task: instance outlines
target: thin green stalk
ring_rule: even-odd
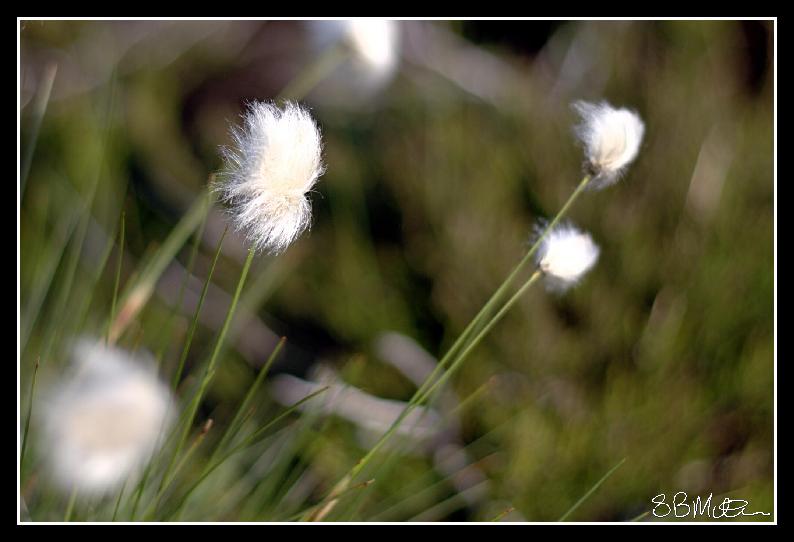
[[[75,285],[68,306],[72,316],[61,322],[59,327],[61,335],[65,337],[73,337],[86,329],[86,323],[89,317],[91,305],[99,289],[96,287],[103,274],[116,242],[116,231],[106,237],[105,246],[99,256],[90,258],[90,264],[86,266],[88,260],[81,255],[80,265],[86,278]],[[93,228],[99,232],[102,228],[98,225],[90,224],[88,228]],[[100,335],[106,336],[105,330]],[[88,221],[93,223],[93,218]]]
[[[515,507],[511,506],[502,511],[489,521],[494,522],[499,522],[505,517],[512,512],[515,511]]]
[[[152,500],[150,506],[143,512],[142,517],[146,519],[151,519],[151,514],[159,507],[163,497],[167,490],[198,447],[201,445],[213,424],[211,417],[205,424],[193,442],[177,464],[171,473],[170,478],[163,483],[155,496]]]
[[[354,467],[351,478],[359,474],[364,466],[385,442],[388,437],[398,428],[400,423],[412,411],[429,397],[445,383],[457,370],[461,366],[468,356],[480,343],[483,339],[542,275],[541,271],[537,270],[530,277],[485,326],[460,354],[441,377],[421,395],[415,404],[407,406],[381,439],[371,448],[358,465]]]
[[[240,405],[235,415],[211,456],[209,461],[211,464],[227,443],[237,432],[242,424],[242,419],[247,409],[255,394],[258,390],[273,363],[283,348],[286,342],[286,337],[282,337],[267,360],[263,365]]]
[[[446,366],[450,359],[464,346],[466,341],[473,332],[481,326],[485,317],[489,315],[521,272],[530,263],[545,238],[567,212],[573,203],[584,190],[591,179],[590,176],[585,176],[572,194],[557,214],[546,226],[522,260],[518,263],[508,276],[465,329],[438,363],[431,374],[420,387],[409,402],[409,406],[416,403],[439,374]]]
[[[32,415],[34,391],[35,391],[36,378],[39,367],[39,361],[37,360],[34,366],[29,397],[28,399],[27,418],[25,422],[23,437],[20,454],[20,472],[23,467],[26,449],[27,447],[30,424]]]
[[[255,253],[254,248],[249,248],[248,252],[239,281],[224,322],[219,334],[213,351],[207,366],[206,371],[197,393],[190,405],[185,425],[161,481],[161,486],[158,490],[162,489],[162,485],[167,479],[183,446],[191,427],[201,401],[209,385],[215,374],[218,356],[237,306],[238,301]]]
[[[375,480],[371,479],[347,488],[341,489],[337,492],[332,492],[332,498],[328,503],[322,502],[316,504],[288,518],[287,521],[294,521],[298,520],[305,521],[321,521],[332,510],[331,504],[357,490],[369,487]]]
[[[105,247],[98,259],[94,260],[90,263],[88,271],[92,272],[89,276],[87,280],[80,285],[80,293],[73,306],[75,317],[69,320],[66,330],[65,336],[74,336],[76,330],[82,330],[86,329],[86,322],[89,317],[89,310],[96,294],[99,289],[96,286],[102,276],[115,244],[116,231],[112,235],[108,236]]]
[[[194,237],[189,258],[185,270],[184,278],[181,283],[176,302],[173,306],[162,334],[161,344],[156,357],[161,364],[170,339],[174,321],[177,313],[182,306],[184,300],[184,296],[189,279],[192,275],[193,270],[196,258],[206,224],[209,212],[208,208]]]
[[[445,488],[449,489],[451,478],[463,471],[471,468],[471,464],[466,464],[462,469],[439,480],[434,481],[435,476],[435,472],[431,470],[428,474],[421,476],[418,481],[410,486],[413,490],[408,498],[403,498],[391,504],[386,508],[376,513],[367,520],[372,521],[387,521],[396,520],[396,518],[404,516],[404,512],[414,513],[417,508],[421,509],[421,503],[437,495],[440,489]],[[361,503],[356,513],[360,513],[364,503]],[[414,501],[419,501],[420,504],[413,506]],[[349,521],[355,521],[356,517],[350,517]]]
[[[224,455],[222,459],[218,461],[219,465],[234,454],[251,445],[258,438],[274,425],[278,422],[285,418],[294,411],[308,401],[326,391],[331,387],[325,386],[308,395],[299,401],[292,405],[278,416],[254,432]]]
[[[164,492],[173,481],[195,451],[202,443],[213,424],[213,420],[211,418],[207,420],[194,441],[180,460],[172,472],[170,478],[163,486],[163,492],[157,495],[157,502],[161,499]]]
[[[323,506],[317,505],[314,511],[309,516],[308,521],[316,522],[324,520],[333,509],[335,504],[343,497],[358,489],[363,489],[370,486],[375,480],[371,479],[364,482],[360,483],[348,488],[342,488],[339,492],[335,493],[333,499]]]
[[[70,522],[73,512],[77,494],[77,486],[75,486],[72,491],[69,499],[64,517],[64,522]]]
[[[283,477],[284,481],[279,490],[273,493],[273,498],[266,501],[271,505],[266,512],[256,516],[264,520],[277,521],[281,518],[289,517],[296,513],[301,506],[301,502],[296,502],[294,491],[300,491],[299,483],[305,482],[307,476],[312,477],[310,465],[315,464],[321,451],[321,446],[311,446],[317,442],[316,440],[308,444],[306,448],[300,451],[301,465],[292,469],[290,474]]]
[[[40,354],[41,359],[48,361],[50,352],[55,343],[58,332],[62,330],[62,324],[67,307],[83,246],[90,218],[90,204],[87,204],[84,217],[80,221],[74,236],[71,241],[71,246],[65,266],[64,277],[60,285],[54,307],[51,314],[53,315],[49,323],[50,327]],[[88,202],[93,202],[96,185],[94,183]]]
[[[352,470],[348,479],[351,480],[360,473],[363,468],[396,430],[405,417],[443,385],[462,364],[471,352],[526,292],[542,275],[541,270],[536,270],[520,289],[514,294],[490,322],[486,324],[451,365],[449,369],[418,398],[415,403],[409,404],[381,438]]]
[[[419,397],[405,408],[397,419],[381,438],[353,468],[350,473],[351,479],[359,474],[364,467],[396,430],[409,413],[437,389],[444,384],[463,362],[471,351],[478,345],[487,334],[541,275],[541,271],[536,271],[527,281],[510,299],[494,317],[477,335],[460,354],[450,366],[448,370],[429,387],[421,393]]]
[[[28,178],[37,141],[41,125],[46,111],[57,70],[57,64],[51,63],[45,67],[42,84],[39,88],[33,105],[34,107],[32,129],[30,139],[25,150],[25,155],[23,159],[20,178],[20,202],[24,196]]]
[[[72,285],[82,252],[91,218],[92,209],[97,191],[98,184],[105,164],[113,109],[115,101],[116,81],[115,67],[110,78],[101,144],[101,158],[97,166],[96,174],[91,182],[87,198],[85,198],[85,210],[80,222],[75,236],[72,241],[71,251],[66,265],[65,278],[61,286],[54,310],[52,312],[53,317],[50,324],[51,327],[40,356],[46,362],[59,334],[64,332],[61,324],[64,320],[65,311],[72,291]]]
[[[459,509],[467,504],[464,495],[465,492],[474,492],[484,488],[487,488],[490,482],[489,480],[484,480],[462,492],[454,494],[424,511],[407,520],[409,522],[415,522],[432,521],[437,518],[446,516]]]
[[[413,408],[428,395],[427,390],[431,392],[439,386],[432,384],[436,376],[444,369],[446,364],[458,350],[462,348],[471,333],[482,324],[484,319],[494,308],[521,272],[532,260],[542,242],[548,234],[558,223],[585,189],[592,178],[586,175],[560,210],[539,235],[528,252],[474,318],[445,355],[439,362],[433,372],[414,394],[405,409],[392,425],[361,460],[355,464],[349,473],[349,480],[356,476],[366,465],[374,455],[391,436]],[[475,340],[477,344],[492,326],[506,312],[504,308],[486,325]],[[522,291],[530,286],[536,275],[523,287]],[[464,354],[457,359],[464,358],[472,348],[467,348]],[[512,305],[518,297],[514,296],[508,304]]]
[[[271,427],[286,417],[297,409],[302,405],[313,398],[328,390],[328,385],[314,392],[292,405],[279,415],[264,426],[250,435],[239,444],[233,448],[212,464],[208,463],[202,473],[186,492],[180,500],[171,516],[179,514],[193,492],[211,473],[233,455],[252,444],[256,439]]]
[[[324,418],[319,427],[315,427],[315,422],[320,418],[319,409],[305,410],[292,426],[285,426],[267,437],[259,440],[255,445],[265,444],[272,437],[275,449],[270,463],[271,467],[267,472],[267,477],[254,472],[255,464],[246,476],[256,476],[257,480],[253,485],[249,484],[249,491],[244,493],[237,488],[245,482],[238,482],[229,490],[229,494],[238,489],[238,519],[254,521],[278,521],[295,513],[295,510],[279,513],[280,507],[290,505],[289,494],[316,458],[322,447],[323,437],[327,428],[325,421],[329,418]],[[274,441],[280,438],[279,433],[284,437],[278,445]],[[293,463],[296,457],[300,458],[299,464]]]
[[[20,352],[26,351],[31,334],[41,314],[41,308],[51,288],[57,270],[62,259],[69,241],[79,223],[80,213],[84,211],[82,204],[77,202],[78,208],[77,212],[66,214],[60,218],[54,229],[52,246],[43,250],[44,255],[36,263],[36,272],[33,278],[33,284],[28,302],[24,308],[20,332]]]
[[[119,287],[124,252],[125,234],[125,213],[122,209],[120,220],[120,227],[118,253],[118,258],[116,270],[109,322],[114,320],[116,312],[116,305]],[[106,334],[106,342],[109,342],[110,334],[110,322],[108,324]]]
[[[191,346],[193,337],[198,324],[199,317],[215,268],[221,252],[222,245],[228,230],[227,225],[220,238],[206,279],[203,286],[193,318],[191,322],[177,367],[172,380],[172,388],[175,392],[181,378],[186,360],[188,354]]]
[[[113,522],[115,522],[117,517],[121,501],[127,484],[127,480],[126,479],[122,486],[116,501],[114,508],[113,514],[111,520]]]
[[[169,432],[168,436],[156,452],[151,454],[136,489],[134,493],[134,501],[130,516],[130,521],[134,521],[136,517],[142,494],[151,474],[154,469],[155,465],[159,465],[161,459],[165,454],[171,440],[176,435],[176,428]],[[165,432],[169,416],[165,416],[161,423],[159,433],[162,434]],[[179,419],[180,423],[185,417],[183,412]],[[174,408],[172,403],[170,408]]]
[[[444,383],[456,370],[461,365],[468,355],[482,340],[488,333],[504,316],[523,295],[542,275],[541,270],[536,270],[527,281],[510,299],[491,320],[485,326],[469,344],[452,364],[448,370],[428,389],[419,401],[422,402]]]
[[[439,362],[432,373],[417,390],[401,414],[390,427],[361,460],[356,463],[340,483],[350,483],[364,468],[388,439],[395,433],[397,428],[414,408],[442,385],[495,324],[530,286],[539,276],[539,272],[534,273],[527,282],[488,323],[483,324],[484,319],[489,315],[524,268],[532,261],[535,254],[548,234],[559,222],[579,196],[586,188],[591,179],[590,175],[586,175],[560,210],[535,240],[531,248],[474,318]],[[475,338],[456,359],[445,375],[434,382],[435,378],[445,367],[447,363],[465,344],[471,334],[479,328],[480,331]],[[328,495],[321,503],[329,500]]]
[[[305,464],[311,464],[322,448],[317,441],[326,433],[331,420],[330,416],[322,416],[320,407],[314,409],[303,412],[296,428],[280,453],[280,458],[275,464],[269,476],[262,478],[251,494],[250,501],[253,506],[246,506],[241,517],[254,519],[265,517],[265,511],[268,503],[277,503],[276,508],[272,507],[267,511],[271,518],[283,517],[277,515],[277,507],[283,503],[285,493],[281,493],[281,481],[285,479],[293,466],[292,459],[299,455]],[[288,515],[296,512],[291,511]]]
[[[144,265],[142,270],[136,280],[132,281],[121,297],[121,308],[115,316],[110,327],[109,343],[115,343],[127,326],[143,307],[153,293],[156,283],[179,250],[184,244],[202,220],[210,204],[210,195],[205,193],[197,198],[191,207],[173,229],[163,244],[150,258]]]
[[[410,497],[387,503],[387,508],[381,508],[370,520],[375,521],[389,521],[410,502],[427,490],[446,482],[451,476],[446,477],[440,481],[428,487],[428,483],[435,477],[432,471],[417,478],[406,490]],[[479,457],[488,448],[487,444],[490,438],[497,434],[514,421],[520,411],[516,411],[500,422],[497,426],[492,428],[475,440],[463,446],[462,450],[473,457]],[[387,478],[390,474],[381,467],[373,475],[376,479]]]
[[[648,515],[651,511],[645,511],[628,521],[631,522],[638,522]]]
[[[613,467],[599,480],[592,486],[588,492],[584,495],[566,512],[562,515],[558,521],[563,522],[592,494],[626,461],[626,458],[623,458]]]
[[[537,251],[548,234],[559,222],[586,187],[591,180],[591,176],[585,176],[560,210],[546,226],[525,255],[465,329],[442,358],[424,384],[419,388],[410,402],[411,403],[423,393],[425,387],[431,384],[436,377],[445,367],[448,361],[462,348],[469,336],[479,328],[486,317],[492,312],[519,275],[532,261]]]
[[[151,458],[145,468],[140,481],[137,485],[137,489],[135,493],[132,509],[130,515],[130,521],[134,521],[137,514],[137,512],[144,489],[154,464],[153,458]]]

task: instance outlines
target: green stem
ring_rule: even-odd
[[[28,441],[29,428],[32,415],[34,391],[35,391],[36,378],[39,367],[38,359],[35,364],[31,383],[30,394],[28,399],[27,418],[25,424],[20,454],[20,473],[23,468],[26,449]]]
[[[462,364],[471,352],[510,309],[537,280],[542,274],[538,269],[510,299],[494,317],[474,338],[455,360],[443,375],[420,395],[417,400],[408,405],[380,440],[375,444],[358,464],[351,471],[351,479],[358,475],[371,458],[383,445],[396,430],[409,413],[426,399],[436,390],[445,383]]]
[[[217,340],[200,387],[189,408],[189,412],[180,438],[163,476],[158,493],[162,488],[163,484],[169,479],[169,475],[189,433],[200,403],[216,371],[218,356],[225,339],[243,287],[255,253],[254,248],[249,248],[247,257],[235,292]]]
[[[592,486],[588,492],[584,495],[566,512],[562,515],[558,521],[563,522],[592,494],[626,461],[625,457],[613,467],[598,481]]]
[[[120,220],[119,246],[118,249],[118,258],[113,291],[110,317],[106,332],[106,342],[109,342],[110,338],[110,323],[115,319],[116,307],[123,259],[125,236],[125,214],[122,209]]]
[[[547,225],[524,257],[516,266],[461,334],[452,346],[438,363],[431,374],[420,387],[408,403],[413,404],[424,392],[427,387],[431,384],[452,358],[464,345],[473,332],[479,328],[484,320],[493,310],[502,299],[509,288],[518,276],[532,260],[544,239],[567,212],[573,203],[584,190],[591,179],[590,176],[585,176],[558,213]]]
[[[270,368],[284,346],[286,341],[286,337],[282,337],[278,344],[262,367],[254,382],[250,387],[244,399],[240,405],[235,415],[212,454],[208,463],[212,463],[228,442],[237,432],[242,424],[242,419],[256,392],[261,385]]]
[[[175,392],[181,378],[186,360],[198,322],[200,313],[218,260],[221,252],[222,245],[228,230],[228,225],[224,230],[219,240],[207,278],[204,283],[198,302],[185,342],[178,364],[177,368],[172,380],[172,388]]]
[[[110,326],[109,343],[115,343],[132,320],[145,305],[154,291],[156,284],[177,253],[203,220],[205,214],[210,206],[211,196],[205,193],[199,196],[171,231],[162,245],[142,264],[140,273],[136,279],[128,281],[128,285],[120,299],[121,307],[111,322]]]
[[[22,162],[22,166],[20,178],[20,202],[24,196],[28,178],[37,141],[41,125],[46,111],[57,70],[57,64],[51,62],[45,68],[42,84],[38,90],[34,104],[33,120],[30,139],[25,150],[25,155]]]
[[[472,321],[437,365],[432,373],[418,390],[401,415],[394,424],[378,442],[373,449],[380,448],[383,444],[412,409],[423,400],[447,378],[442,377],[434,383],[435,378],[444,368],[447,363],[460,349],[468,338],[500,300],[522,270],[529,264],[545,238],[584,190],[590,180],[590,176],[585,176],[571,196],[554,218],[548,224],[527,253]],[[480,332],[457,359],[446,375],[453,371],[455,366],[459,364],[515,302],[521,295],[539,276],[537,271],[530,279]],[[353,468],[353,475],[357,474],[369,460],[372,454],[372,450]]]
[[[55,307],[52,313],[51,327],[44,342],[44,346],[39,357],[48,363],[51,349],[55,346],[56,339],[65,336],[63,323],[65,319],[66,312],[69,308],[68,302],[72,294],[72,286],[85,242],[92,215],[92,208],[94,204],[101,175],[107,159],[108,149],[108,142],[112,122],[116,91],[116,72],[114,67],[108,86],[108,93],[102,135],[100,157],[95,175],[90,183],[88,191],[88,196],[84,199],[85,209],[72,241],[71,249],[65,270],[64,281],[60,287]]]
[[[527,281],[508,301],[493,318],[476,336],[468,345],[465,349],[451,365],[448,371],[443,374],[439,379],[422,397],[419,402],[424,401],[448,379],[464,361],[470,353],[523,295],[539,278],[542,274],[541,270],[536,270]]]
[[[212,426],[212,419],[209,419],[201,430],[196,438],[171,472],[169,479],[164,482],[151,502],[150,506],[141,514],[145,521],[151,520],[150,515],[159,507],[163,497],[171,484],[188,461],[194,452],[201,444]]]
[[[500,522],[502,519],[515,510],[515,507],[511,506],[509,507],[498,514],[493,518],[489,521],[494,522]]]
[[[169,319],[164,327],[157,356],[158,364],[162,364],[164,356],[171,338],[171,334],[176,316],[183,304],[186,288],[193,271],[194,265],[205,227],[209,212],[208,208],[194,238],[190,254],[185,271],[184,277],[181,283],[176,302],[173,306],[169,315]]]
[[[121,501],[127,484],[127,479],[122,486],[116,501],[111,521],[115,522],[117,517]]]
[[[353,468],[344,480],[348,483],[354,479],[397,429],[407,416],[446,382],[460,367],[471,352],[526,292],[542,275],[541,270],[536,270],[520,289],[514,294],[493,318],[484,326],[455,360],[447,371],[435,382],[423,391],[417,399],[408,404],[395,421],[378,441]],[[323,500],[333,500],[330,496]]]
[[[198,479],[193,483],[180,500],[175,509],[172,516],[178,515],[195,489],[217,468],[233,455],[249,446],[260,436],[277,423],[286,417],[305,403],[329,389],[329,387],[325,386],[310,394],[294,404],[268,423],[247,437],[241,442],[230,450],[214,463],[208,462]]]
[[[577,187],[552,220],[548,223],[527,253],[490,298],[439,362],[431,374],[415,393],[401,414],[377,442],[343,479],[349,482],[360,473],[375,454],[395,432],[397,428],[413,409],[448,378],[443,378],[434,384],[434,380],[452,358],[465,344],[471,334],[478,329],[482,329],[471,344],[455,361],[450,369],[449,374],[460,365],[471,350],[515,302],[520,296],[539,276],[536,272],[521,289],[499,312],[495,317],[482,328],[483,321],[494,309],[518,276],[532,260],[544,239],[563,217],[585,189],[592,178],[586,174]]]
[[[70,522],[73,512],[77,494],[77,486],[75,486],[72,491],[69,499],[64,517],[64,522]]]

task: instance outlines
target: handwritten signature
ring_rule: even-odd
[[[713,506],[712,501],[713,493],[710,493],[706,499],[698,496],[689,503],[687,492],[679,491],[673,496],[672,501],[668,503],[666,494],[662,493],[652,498],[651,502],[655,505],[651,512],[655,517],[662,518],[672,515],[677,518],[692,517],[690,518],[705,517],[713,519],[730,518],[741,516],[753,516],[758,515],[771,516],[771,513],[758,511],[754,512],[749,512],[744,509],[750,504],[747,500],[725,498],[717,505]]]

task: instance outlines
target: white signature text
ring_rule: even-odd
[[[655,517],[662,518],[670,516],[678,518],[689,517],[693,519],[700,517],[714,519],[761,515],[770,516],[770,512],[749,512],[745,510],[749,502],[743,499],[731,499],[726,497],[718,504],[712,504],[713,492],[704,499],[699,496],[689,502],[687,492],[680,491],[674,494],[672,500],[668,501],[665,493],[654,496],[650,501],[655,505],[651,511]]]

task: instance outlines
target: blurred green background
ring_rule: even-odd
[[[582,156],[572,134],[574,100],[602,100],[637,110],[647,126],[640,154],[620,184],[581,196],[568,216],[602,247],[600,262],[579,286],[562,296],[534,287],[484,341],[450,383],[458,398],[456,445],[465,450],[477,491],[438,467],[444,446],[420,445],[378,474],[374,483],[340,505],[326,519],[555,521],[620,460],[627,459],[568,519],[584,521],[625,521],[645,513],[659,492],[747,499],[750,511],[773,511],[774,346],[773,341],[773,23],[768,21],[460,21],[400,22],[400,60],[394,76],[367,85],[341,73],[331,74],[304,97],[324,132],[326,171],[312,196],[313,228],[279,258],[257,256],[223,364],[200,416],[227,420],[280,335],[289,343],[273,372],[309,379],[320,361],[347,382],[377,397],[407,401],[416,387],[385,360],[377,345],[382,333],[392,330],[410,338],[439,358],[526,251],[534,222],[555,214],[580,180]],[[102,334],[110,307],[118,255],[110,246],[124,209],[126,235],[121,285],[135,277],[136,263],[160,245],[221,164],[218,146],[229,144],[228,125],[238,122],[246,101],[271,99],[318,57],[315,26],[306,21],[22,21],[20,80],[23,191],[20,210],[21,398],[26,402],[34,362],[56,375],[75,335]],[[196,509],[188,519],[249,520],[283,519],[284,501],[303,490],[295,506],[320,499],[366,451],[349,421],[305,415],[285,431],[274,460],[258,467],[250,456],[206,489],[224,504]],[[173,314],[167,295],[178,290],[184,271],[176,267],[165,272],[155,295],[119,342],[125,347],[149,349],[160,357],[165,376],[173,371],[193,308]],[[227,238],[188,363],[191,368],[211,349],[246,253],[241,237]],[[225,221],[217,205],[207,220],[186,299],[200,288]],[[47,489],[33,460],[21,489],[32,515]],[[268,386],[255,416],[265,421],[277,410]],[[176,258],[186,266],[191,243]]]

